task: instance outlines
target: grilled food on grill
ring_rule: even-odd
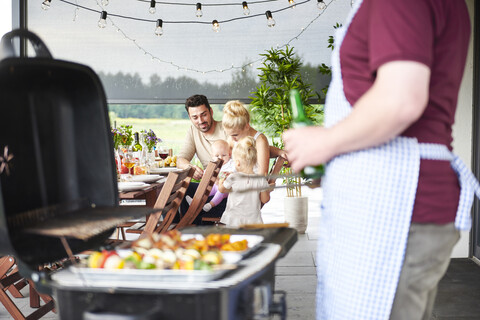
[[[182,240],[181,233],[176,230],[172,230],[164,234],[155,234],[150,236],[133,242],[131,249],[126,251],[104,250],[101,252],[95,252],[89,256],[87,263],[88,267],[93,268],[118,269],[168,269],[191,270],[211,270],[224,262],[222,251],[242,251],[248,249],[248,243],[245,239],[240,241],[230,242],[230,234],[211,234],[202,239],[193,238]]]

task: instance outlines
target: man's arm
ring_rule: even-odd
[[[330,128],[318,127],[307,127],[294,130],[288,130],[283,136],[287,151],[294,171],[299,171],[307,165],[315,165],[326,162],[337,155],[371,147],[387,142],[401,133],[421,117],[427,105],[429,92],[430,70],[426,65],[412,61],[394,61],[382,65],[378,70],[376,79],[372,87],[358,100],[349,116]]]
[[[185,139],[184,144],[182,148],[177,157],[177,168],[184,169],[190,166],[194,167],[195,171],[193,177],[193,179],[200,180],[203,175],[203,170],[199,167],[190,163],[194,156],[196,151],[194,137],[193,139],[192,128],[191,126]]]

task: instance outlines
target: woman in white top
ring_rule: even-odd
[[[253,169],[257,161],[257,153],[255,147],[255,140],[251,137],[246,136],[239,141],[234,147],[232,153],[236,172],[232,173],[225,179],[220,179],[218,187],[220,192],[229,194],[225,211],[222,216],[220,222],[231,228],[235,228],[245,224],[250,224],[263,223],[260,210],[262,203],[266,203],[270,198],[269,191],[269,186],[265,177],[260,179],[254,173]]]
[[[268,173],[270,152],[267,137],[250,126],[250,116],[248,111],[240,101],[228,101],[223,110],[223,117],[222,122],[224,130],[231,144],[234,144],[242,138],[249,136],[253,138],[255,142],[255,147],[257,151],[257,164],[255,172],[260,175],[265,175]]]

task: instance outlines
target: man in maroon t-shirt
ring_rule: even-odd
[[[451,151],[452,131],[458,95],[465,64],[470,36],[470,19],[464,1],[440,0],[410,0],[398,1],[376,0],[364,0],[349,25],[340,49],[341,76],[345,98],[354,109],[345,118],[329,128],[313,127],[289,130],[283,137],[292,167],[296,172],[308,165],[326,163],[339,155],[381,145],[398,136],[413,137],[421,143],[433,143],[447,146]],[[428,319],[432,309],[438,282],[446,270],[453,247],[458,240],[459,234],[454,225],[459,199],[459,181],[448,161],[428,160],[421,159],[418,182],[405,256],[405,262],[402,268],[391,312],[391,319]]]

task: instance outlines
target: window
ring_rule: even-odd
[[[240,99],[248,103],[248,96],[257,83],[257,70],[261,65],[261,55],[266,50],[289,43],[303,60],[307,81],[314,84],[317,92],[330,80],[318,74],[318,64],[329,64],[330,51],[327,47],[328,37],[334,33],[333,25],[343,21],[350,7],[350,1],[326,1],[327,7],[323,12],[317,8],[317,0],[296,1],[296,8],[290,8],[287,0],[250,1],[250,16],[244,16],[241,1],[224,0],[205,2],[202,8],[203,16],[198,19],[195,15],[195,1],[184,0],[190,5],[175,5],[156,2],[156,14],[149,13],[150,1],[126,0],[110,0],[107,6],[101,7],[102,0],[51,0],[49,10],[41,10],[41,1],[28,1],[28,27],[45,41],[55,58],[74,61],[88,65],[99,74],[106,90],[109,102],[183,103],[186,97],[198,93],[205,94],[213,102],[222,102],[232,99]],[[107,24],[105,28],[98,28],[101,10],[107,11]],[[163,33],[160,37],[154,34],[157,19],[163,19]],[[270,10],[276,23],[274,27],[267,27],[266,10]],[[220,21],[220,32],[213,32],[211,22],[215,19]],[[114,15],[120,15],[134,19],[122,18]],[[176,23],[184,20],[190,23]],[[230,19],[234,21],[222,22]]]

